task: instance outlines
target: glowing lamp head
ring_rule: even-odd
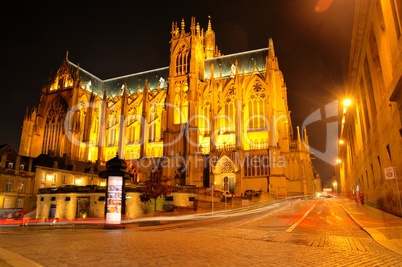
[[[347,107],[351,105],[351,100],[350,99],[347,99],[343,100],[343,104],[346,108]]]

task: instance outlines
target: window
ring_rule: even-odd
[[[50,151],[54,151],[58,155],[61,151],[62,147],[61,146],[63,138],[64,132],[64,119],[67,113],[67,108],[68,110],[67,104],[62,97],[58,96],[52,104],[48,112],[46,122],[44,129],[42,149],[42,153],[46,154]]]
[[[253,87],[253,89],[249,96],[248,101],[248,114],[249,120],[247,121],[247,125],[250,130],[263,129],[267,129],[268,127],[266,112],[267,109],[266,104],[266,100],[267,96],[265,88],[261,84],[257,82]]]
[[[24,193],[24,187],[25,181],[24,180],[20,180],[18,186],[18,192],[19,194]]]
[[[56,184],[56,179],[57,175],[55,173],[52,177],[52,186],[55,186]]]
[[[8,168],[12,169],[13,167],[13,163],[11,162],[8,163]]]
[[[385,181],[383,176],[382,174],[383,172],[381,170],[381,163],[380,156],[377,156],[377,161],[380,172],[379,171],[380,175],[380,178],[381,184]]]
[[[188,71],[189,55],[189,51],[187,47],[186,46],[182,46],[179,50],[177,54],[176,61],[176,75],[185,75]]]
[[[116,129],[118,122],[116,116],[113,112],[113,111],[109,114],[108,119],[108,134],[107,141],[109,146],[113,146],[116,142]]]
[[[41,175],[41,181],[44,182],[46,181],[46,174],[44,171]]]
[[[156,108],[154,104],[150,106],[150,113],[149,122],[150,120],[149,129],[149,141],[152,142],[156,141],[156,124],[155,120],[157,119]]]
[[[199,128],[203,136],[204,135],[209,134],[210,131],[209,126],[210,128],[210,123],[209,119],[210,115],[210,111],[211,107],[209,101],[207,100],[202,108],[201,115],[200,117],[199,115]]]
[[[224,127],[224,131],[225,133],[234,132],[235,118],[235,96],[234,89],[232,86],[229,91],[224,102],[224,117],[222,122],[220,125]]]
[[[6,192],[12,192],[13,182],[13,180],[11,179],[7,179]]]
[[[23,171],[24,171],[25,165],[23,164],[20,165],[20,170]]]
[[[23,208],[23,199],[17,199],[17,208]]]
[[[177,82],[174,86],[174,93],[175,93],[173,102],[174,106],[174,114],[173,123],[176,124],[188,123],[188,118],[189,104],[187,98],[188,86],[187,81],[180,81],[182,82]]]
[[[391,154],[390,145],[388,144],[387,143],[386,148],[388,157],[390,162],[392,162],[392,158]]]
[[[65,197],[65,201],[70,201],[70,196],[66,196],[68,197]]]
[[[67,176],[66,175],[62,175],[62,184],[66,184],[67,182]]]
[[[131,107],[133,108],[130,108],[128,117],[127,118],[127,130],[126,134],[127,142],[130,143],[138,143],[139,139],[139,132],[140,128],[139,125],[139,121],[137,120],[137,116],[139,116],[135,113],[137,112],[135,107]],[[140,116],[139,119],[140,120],[141,120]]]

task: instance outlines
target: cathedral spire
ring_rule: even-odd
[[[209,21],[208,22],[208,26],[207,30],[205,34],[205,57],[206,59],[213,58],[216,54],[217,48],[215,45],[215,34],[213,30],[212,31],[211,20],[211,16],[208,16]]]
[[[211,16],[208,16],[208,26],[207,31],[212,31]]]
[[[298,150],[301,150],[301,141],[302,143],[301,139],[300,130],[299,126],[296,127],[297,131],[297,146]]]
[[[309,147],[309,142],[307,133],[307,129],[308,128],[304,127],[303,132],[303,140],[306,146]]]
[[[268,47],[269,55],[271,58],[275,58],[276,57],[275,55],[274,46],[272,38],[269,38],[269,42]]]
[[[184,35],[185,33],[185,24],[184,17],[181,22],[181,35]]]
[[[278,61],[275,54],[273,41],[272,38],[269,38],[268,43],[268,55],[266,59],[266,61],[267,69],[272,70],[279,70]]]
[[[191,24],[190,28],[191,32],[191,35],[195,35],[196,24],[195,21],[195,17],[192,17],[191,20]]]

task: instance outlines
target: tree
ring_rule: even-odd
[[[154,211],[156,211],[156,201],[158,197],[162,196],[166,197],[168,195],[172,192],[172,186],[167,184],[170,179],[169,178],[162,175],[162,169],[160,168],[155,168],[155,169],[151,171],[150,177],[149,180],[145,181],[145,186],[142,193],[141,192],[140,198],[141,202],[146,203],[152,199],[156,200],[154,202]]]

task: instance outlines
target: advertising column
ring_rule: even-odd
[[[107,191],[106,210],[106,223],[109,224],[120,224],[121,222],[122,202],[123,190],[122,192],[123,186],[123,177],[117,176],[109,176],[108,181]]]

